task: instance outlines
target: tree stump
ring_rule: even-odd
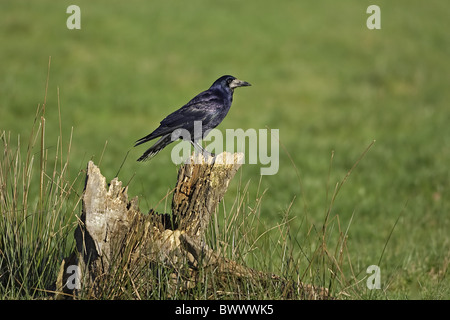
[[[104,293],[109,290],[121,290],[121,281],[133,286],[138,283],[143,271],[157,265],[162,265],[169,270],[173,286],[172,291],[187,291],[202,282],[201,271],[208,270],[215,273],[217,279],[243,279],[265,285],[275,281],[280,282],[291,290],[302,290],[305,298],[328,298],[328,290],[292,283],[277,276],[252,269],[226,258],[210,249],[204,241],[204,234],[212,216],[227,190],[229,183],[241,165],[243,154],[238,153],[232,154],[225,152],[214,157],[204,157],[200,154],[193,154],[188,163],[181,166],[173,195],[172,206],[172,214],[159,214],[150,209],[150,214],[142,214],[139,209],[137,196],[129,201],[126,187],[115,177],[107,187],[106,179],[92,160],[88,163],[85,188],[82,198],[82,212],[78,226],[75,231],[76,251],[62,263],[56,283],[57,298],[75,297],[82,292],[84,297],[95,298],[107,298]]]

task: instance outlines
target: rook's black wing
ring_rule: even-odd
[[[135,147],[136,146],[159,137],[172,133],[175,129],[183,128],[190,131],[194,129],[194,121],[202,121],[202,126],[207,125],[216,115],[218,110],[223,102],[212,91],[204,91],[195,97],[181,108],[170,114],[160,122],[160,126],[150,134],[136,141]]]

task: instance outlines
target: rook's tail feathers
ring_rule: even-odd
[[[153,157],[165,147],[169,144],[173,142],[171,138],[171,134],[167,134],[167,135],[162,136],[155,144],[144,152],[144,154],[136,161],[145,161],[149,160]],[[137,145],[141,143],[136,144]]]
[[[155,138],[156,137],[152,137],[152,134],[150,134],[136,141],[134,147],[138,146],[139,145],[149,141]]]

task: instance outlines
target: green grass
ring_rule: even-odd
[[[13,288],[0,279],[2,298],[32,297],[36,286],[42,289],[57,270],[57,266],[70,247],[71,235],[64,224],[73,225],[75,200],[57,199],[58,190],[66,190],[92,157],[109,180],[113,178],[134,141],[150,132],[168,112],[176,109],[223,74],[232,74],[254,85],[237,91],[231,111],[219,128],[280,128],[280,169],[276,175],[260,178],[258,165],[244,165],[231,184],[218,218],[218,230],[224,228],[223,212],[239,198],[248,181],[248,206],[252,208],[262,191],[266,190],[258,209],[258,223],[248,245],[253,250],[243,259],[251,265],[280,272],[287,264],[282,243],[300,271],[309,270],[308,262],[321,242],[322,229],[336,183],[340,182],[371,142],[377,140],[342,187],[333,203],[328,220],[329,248],[338,248],[342,234],[347,234],[342,274],[353,286],[334,281],[334,292],[349,291],[354,298],[399,299],[449,299],[450,283],[447,276],[450,241],[449,196],[450,130],[449,124],[450,44],[446,29],[449,4],[441,1],[377,1],[381,8],[382,30],[371,31],[365,27],[370,1],[320,2],[227,1],[218,3],[195,0],[183,5],[160,0],[138,5],[114,1],[78,1],[82,14],[81,31],[70,31],[65,26],[69,1],[16,1],[0,3],[0,70],[0,128],[4,149],[1,165],[4,169],[1,184],[10,204],[19,201],[20,210],[2,207],[2,218],[17,212],[16,230],[35,230],[28,234],[11,230],[11,220],[2,221],[2,267],[7,251],[11,267],[24,278],[9,276],[17,280]],[[134,162],[145,148],[134,148],[119,173],[120,180],[130,183],[130,194],[139,196],[142,210],[156,206],[174,184],[177,169],[170,161],[170,147],[146,164]],[[36,109],[44,101],[48,56],[52,56],[46,103],[45,151],[47,162],[44,184],[40,183],[41,136],[37,135],[40,118],[35,121]],[[50,209],[50,203],[56,203],[58,221],[52,222],[54,232],[65,235],[48,242],[38,222],[45,217],[34,215]],[[366,267],[380,263],[382,290],[370,291],[365,288]],[[308,274],[308,279],[320,284],[329,283],[328,260],[318,271]],[[32,264],[37,237],[47,243],[40,252],[44,255]],[[23,180],[32,157],[34,161],[31,180]],[[70,196],[76,198],[82,189],[79,177]],[[22,181],[29,181],[27,201],[23,203]],[[39,189],[49,200],[42,206]],[[161,201],[156,211],[165,211],[165,201]],[[61,110],[61,129],[58,108],[58,87]],[[39,275],[44,265],[49,273]],[[251,243],[264,233],[255,246]],[[288,241],[277,241],[283,234]]]
[[[76,224],[75,214],[80,197],[82,184],[77,183],[77,177],[69,178],[68,173],[69,155],[63,155],[61,140],[57,140],[56,154],[45,149],[45,122],[45,118],[36,116],[31,136],[26,147],[19,144],[25,140],[18,138],[19,148],[11,147],[14,137],[4,131],[0,133],[0,139],[3,150],[0,163],[0,213],[0,298],[17,299],[30,298],[42,296],[45,290],[50,290],[62,260],[73,248],[73,231]],[[50,167],[49,155],[53,160],[53,167]],[[37,148],[41,150],[41,154],[34,154]],[[43,115],[43,108],[37,113]],[[28,151],[22,153],[20,149]]]

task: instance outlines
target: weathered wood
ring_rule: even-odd
[[[180,229],[192,236],[201,236],[205,230],[218,204],[222,199],[228,187],[229,183],[241,165],[243,157],[241,153],[232,154],[228,153],[222,153],[214,158],[209,157],[203,161],[201,153],[192,157],[190,163],[183,166],[179,170],[177,182],[173,196],[172,207],[173,214],[179,222]]]
[[[251,269],[224,257],[210,249],[204,241],[204,234],[212,216],[227,190],[229,183],[241,165],[243,155],[226,153],[204,159],[201,155],[193,155],[188,163],[181,166],[173,195],[172,206],[172,215],[165,214],[161,215],[151,210],[149,214],[142,214],[139,210],[137,197],[128,200],[127,190],[117,178],[113,179],[109,186],[98,168],[91,160],[88,165],[85,188],[82,199],[83,205],[79,225],[75,232],[77,252],[64,260],[56,282],[57,291],[73,296],[78,291],[68,287],[67,267],[74,265],[78,266],[84,294],[93,297],[101,297],[105,286],[123,276],[115,274],[119,270],[125,270],[133,283],[139,280],[140,271],[155,264],[167,266],[173,272],[174,290],[188,290],[204,280],[199,275],[206,270],[215,274],[218,279],[230,279],[254,281],[264,286],[272,281],[278,282],[290,290],[303,290],[307,298],[322,298],[328,295],[326,291],[318,293],[315,288],[301,284],[293,285],[280,277]],[[59,298],[65,296],[60,293]]]
[[[122,243],[124,236],[127,235],[136,218],[140,214],[137,202],[137,197],[128,202],[127,188],[122,188],[122,183],[116,178],[112,180],[108,189],[105,178],[101,173],[99,168],[90,161],[88,166],[85,190],[83,196],[83,213],[81,219],[82,224],[76,229],[75,236],[78,251],[82,254],[85,264],[90,260],[94,263],[101,257],[101,262],[98,266],[103,273],[108,269],[110,261],[114,254],[114,250]]]

